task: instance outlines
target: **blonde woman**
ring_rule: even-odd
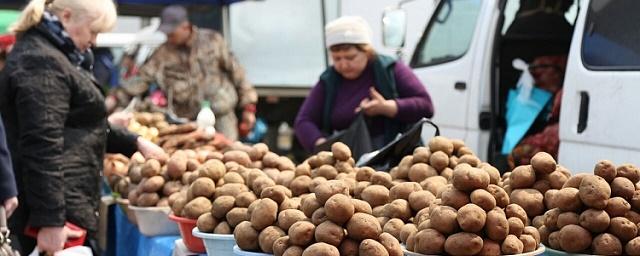
[[[11,29],[17,36],[17,41],[0,76],[0,109],[5,124],[17,182],[20,204],[10,221],[10,229],[19,236],[13,242],[18,242],[23,255],[30,253],[36,245],[41,252],[52,253],[61,250],[66,239],[79,235],[64,226],[67,221],[88,230],[88,245],[94,244],[98,223],[96,212],[100,197],[102,161],[105,151],[131,154],[138,150],[148,157],[164,158],[164,152],[150,142],[109,126],[103,95],[89,71],[84,69],[85,53],[95,42],[97,34],[112,29],[117,18],[116,9],[111,0],[33,0],[25,8],[20,19]],[[32,239],[21,233],[28,226],[38,229],[37,239]]]

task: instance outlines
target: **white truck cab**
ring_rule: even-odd
[[[405,55],[410,57],[409,64],[427,88],[435,105],[434,122],[439,125],[443,136],[462,139],[484,160],[504,166],[504,157],[500,154],[505,128],[504,122],[506,97],[509,88],[514,88],[520,73],[511,66],[513,60],[518,57],[528,62],[543,48],[556,50],[565,47],[568,58],[561,106],[559,163],[576,172],[590,172],[597,161],[610,158],[615,164],[631,163],[640,165],[640,133],[636,130],[640,125],[640,115],[633,113],[640,110],[636,98],[640,90],[640,31],[635,26],[640,23],[640,1],[628,0],[440,0],[414,51]],[[383,40],[386,46],[402,52],[407,15],[400,5],[412,0],[403,0],[398,6],[388,7],[383,16]],[[567,23],[574,28],[566,34],[548,18],[530,28],[530,33],[506,33],[511,24],[525,13],[562,11]]]

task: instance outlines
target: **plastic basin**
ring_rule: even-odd
[[[169,207],[138,207],[129,205],[129,209],[133,210],[135,214],[138,224],[138,228],[141,233],[146,236],[176,235],[180,234],[177,223],[168,219],[168,217],[171,210]]]
[[[512,256],[527,256],[546,255],[551,255],[547,253],[549,249],[548,249],[542,244],[540,244],[537,250],[530,252],[520,254],[516,254]],[[407,250],[403,244],[402,247],[405,256],[426,256],[423,254],[412,252]],[[563,254],[566,255],[568,254]]]
[[[564,251],[554,250],[556,249],[547,248],[545,252],[545,255],[554,256],[593,256],[589,254],[572,253],[569,253]]]
[[[202,239],[196,237],[192,234],[192,230],[196,227],[197,220],[190,219],[177,216],[170,214],[169,219],[176,222],[178,225],[179,231],[185,245],[189,251],[197,253],[201,253],[205,252],[205,248]]]
[[[137,220],[135,216],[135,213],[130,209],[129,208],[129,199],[117,198],[116,201],[120,207],[120,208],[127,217],[130,222],[135,225],[137,225]]]
[[[235,243],[235,239],[233,234],[216,234],[200,232],[196,226],[192,231],[193,236],[201,238],[204,243],[204,247],[206,248],[207,255],[224,256],[230,256],[234,255],[233,250]]]
[[[233,250],[233,255],[240,256],[271,256],[274,254],[270,254],[259,252],[255,252],[245,251],[241,249],[236,245],[234,245]]]

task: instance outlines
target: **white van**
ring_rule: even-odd
[[[510,70],[513,58],[535,54],[537,47],[566,44],[569,49],[568,62],[565,76],[560,121],[560,139],[559,162],[575,172],[591,172],[597,160],[610,159],[616,164],[629,163],[640,164],[640,131],[640,115],[634,112],[640,110],[636,98],[640,92],[640,31],[636,27],[640,22],[640,0],[545,0],[558,3],[558,8],[563,8],[565,20],[573,26],[573,32],[566,38],[549,33],[536,33],[513,36],[505,34],[521,4],[535,7],[544,0],[440,0],[414,52],[407,54],[411,57],[410,66],[427,87],[435,104],[434,122],[440,126],[443,135],[463,139],[482,159],[494,162],[498,161],[504,129],[505,92],[516,84],[519,74]],[[407,17],[400,5],[386,9],[383,19],[383,34],[385,46],[403,48],[404,28]],[[544,28],[554,28],[554,24],[538,24]]]

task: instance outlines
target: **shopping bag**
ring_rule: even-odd
[[[54,253],[54,256],[93,256],[92,249],[86,246],[75,246],[73,247],[67,248],[61,251]],[[45,255],[42,253],[40,253],[38,248],[36,247],[33,252],[28,255],[31,256],[36,256]]]
[[[388,171],[392,166],[397,166],[404,157],[413,153],[414,149],[422,145],[422,132],[425,124],[429,124],[435,128],[434,136],[439,136],[440,134],[439,127],[430,120],[425,118],[414,124],[409,130],[399,136],[394,140],[383,147],[379,150],[370,153],[360,158],[356,165],[357,167],[368,166],[380,171]]]
[[[366,153],[373,151],[373,146],[369,131],[366,122],[365,117],[363,113],[359,113],[356,118],[348,128],[338,132],[328,137],[325,142],[315,147],[315,154],[321,151],[331,151],[331,145],[337,142],[341,142],[347,145],[351,150],[353,158],[357,160]]]
[[[501,153],[506,155],[510,153],[525,135],[535,120],[548,104],[553,96],[550,92],[538,88],[533,85],[533,80],[528,70],[528,66],[516,60],[514,62],[514,68],[522,70],[522,74],[515,89],[510,89],[507,97],[506,112],[505,116],[507,128],[503,142]]]

